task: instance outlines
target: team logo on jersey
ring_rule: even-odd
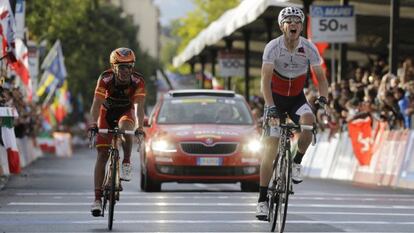
[[[107,83],[110,81],[111,81],[112,77],[110,76],[104,76],[103,79],[104,82]]]
[[[303,53],[304,55],[305,51],[303,47],[299,47],[301,48],[298,48],[298,53]]]

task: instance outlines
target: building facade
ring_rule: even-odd
[[[138,26],[139,28],[137,39],[139,43],[142,50],[147,52],[151,56],[159,61],[160,51],[160,26],[159,19],[160,13],[158,8],[153,2],[153,0],[110,0],[110,4],[111,3],[116,6],[121,8],[125,14],[132,17],[134,24]]]

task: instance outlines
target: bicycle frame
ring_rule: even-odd
[[[112,230],[113,221],[114,213],[114,209],[116,201],[119,201],[120,191],[122,191],[120,175],[119,155],[118,144],[121,135],[135,135],[135,132],[130,130],[122,130],[116,127],[113,129],[99,129],[97,133],[104,134],[111,134],[112,136],[111,145],[108,151],[109,157],[109,162],[107,166],[103,184],[102,183],[103,197],[103,204],[102,217],[104,217],[104,213],[106,209],[106,205],[108,201],[109,206],[108,211],[108,229]]]
[[[298,125],[290,123],[286,123],[286,117],[282,117],[279,124],[280,130],[280,134],[278,152],[274,161],[272,178],[269,184],[268,194],[269,202],[269,209],[268,220],[270,223],[272,233],[277,227],[277,232],[282,233],[285,227],[287,212],[289,195],[294,194],[291,177],[292,173],[292,169],[291,140],[293,136],[293,131],[303,129],[312,130],[314,137],[315,135],[315,127],[307,125]],[[268,126],[268,120],[264,123]]]

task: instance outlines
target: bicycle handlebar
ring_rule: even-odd
[[[130,130],[114,129],[98,129],[98,133],[107,134],[116,134],[131,135],[135,135],[135,131]]]
[[[314,125],[304,125],[300,124],[300,125],[289,123],[285,124],[287,123],[284,123],[280,124],[280,127],[283,128],[289,128],[297,130],[314,130]]]
[[[135,135],[135,131],[131,130],[113,129],[98,129],[98,134],[111,134],[130,135]],[[96,144],[96,134],[94,134],[92,133],[89,137],[89,142],[90,140],[89,147],[89,148],[93,148]],[[139,146],[143,141],[144,137],[145,136],[141,134],[137,136]]]
[[[315,145],[316,143],[316,138],[317,130],[316,125],[304,125],[300,124],[298,125],[294,123],[279,123],[279,127],[285,129],[290,129],[302,131],[303,130],[308,130],[312,131],[313,136],[312,139],[312,145]],[[269,119],[265,119],[263,126],[263,127],[267,126],[265,125],[270,126],[269,123]]]

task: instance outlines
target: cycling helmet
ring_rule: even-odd
[[[279,14],[278,17],[278,21],[279,25],[281,25],[285,19],[291,16],[295,16],[300,18],[301,22],[304,23],[305,16],[301,9],[300,9],[296,7],[287,7],[283,9],[282,9]]]
[[[134,66],[135,60],[136,60],[134,52],[130,49],[121,47],[123,48],[118,48],[111,52],[110,57],[110,61],[111,65],[116,65],[122,63],[127,63],[133,66]]]

